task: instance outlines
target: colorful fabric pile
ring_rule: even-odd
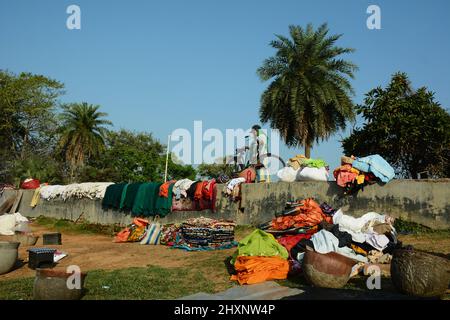
[[[377,154],[361,158],[349,157],[343,156],[341,159],[341,166],[335,169],[333,173],[337,183],[339,186],[344,188],[344,194],[353,194],[362,189],[368,184],[372,184],[378,181],[385,183],[389,182],[395,175],[394,169],[379,155]]]
[[[199,218],[191,218],[182,223],[176,236],[173,247],[183,249],[190,251],[201,250],[210,250],[231,248],[237,244],[234,240],[234,231],[237,224],[231,221],[210,219],[210,218],[201,217]],[[172,241],[166,240],[163,241],[169,243]],[[164,231],[163,233],[163,239],[164,237]]]
[[[272,221],[265,226],[265,231],[274,235],[279,243],[289,252],[290,272],[299,267],[307,246],[319,253],[335,252],[355,260],[355,265],[359,262],[363,265],[367,263],[390,263],[392,251],[402,245],[398,242],[396,232],[393,226],[394,219],[388,216],[370,212],[358,218],[353,217],[343,214],[342,209],[336,210],[325,202],[320,205],[311,198],[300,201],[288,202],[284,211],[276,216]]]
[[[253,284],[270,280],[280,279],[286,279],[289,271],[288,252],[283,246],[278,243],[272,235],[257,228],[256,230],[239,242],[237,251],[230,262],[236,270],[236,274],[231,276],[231,280],[235,280],[242,284]]]
[[[294,157],[289,159],[287,166],[279,170],[277,174],[281,181],[287,182],[300,181],[327,181],[329,176],[328,167],[325,161],[321,159],[309,159],[302,155],[297,155]]]
[[[186,211],[198,211],[208,209],[215,211],[216,191],[216,183],[214,179],[207,181],[192,181],[188,179],[184,179],[179,181],[172,180],[164,183],[152,182],[148,182],[144,183],[140,182],[127,184],[123,183],[112,184],[107,187],[102,203],[102,207],[106,210],[111,209],[119,211],[131,212],[132,216],[141,216],[145,217],[154,216],[158,216],[163,217],[173,211],[181,210]]]
[[[331,222],[332,218],[324,213],[320,207],[313,199],[309,198],[298,202],[294,209],[280,216],[273,219],[271,226],[274,230],[283,230],[295,228],[310,227],[316,226],[323,220]]]

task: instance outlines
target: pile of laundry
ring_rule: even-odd
[[[376,154],[361,158],[345,156],[341,157],[341,166],[335,169],[333,174],[338,186],[344,188],[344,194],[354,194],[359,190],[363,190],[364,186],[380,181],[386,183],[395,177],[395,171],[389,163],[379,155]]]
[[[155,182],[120,183],[109,185],[102,202],[102,208],[130,212],[134,216],[142,216],[146,217],[153,216],[159,216],[163,217],[173,211],[193,211],[209,209],[215,211],[216,187],[216,183],[214,179],[207,181],[194,181],[187,179],[183,179],[178,181],[174,180],[168,181],[164,183]]]
[[[16,231],[17,232],[22,232],[29,231],[28,225],[29,221],[26,217],[22,216],[20,213],[16,212],[17,213],[10,214],[6,214],[0,215],[0,235],[14,235]]]
[[[324,160],[320,159],[309,159],[302,155],[297,155],[294,157],[289,159],[287,166],[279,170],[277,174],[281,181],[287,182],[300,181],[327,181],[329,176],[328,166]]]
[[[180,224],[173,224],[161,225],[157,220],[151,221],[141,218],[134,218],[132,223],[117,234],[114,241],[119,243],[122,242],[140,242],[140,244],[163,245],[169,246],[173,248],[183,249],[189,251],[197,251],[226,249],[231,248],[237,245],[234,239],[234,235],[236,224],[232,221],[211,219],[203,217],[191,218]]]
[[[202,217],[197,218],[191,218],[182,223],[178,231],[179,232],[172,247],[183,249],[190,251],[206,250],[227,249],[232,247],[237,244],[234,240],[234,233],[236,225],[233,221],[219,220]]]
[[[42,185],[34,191],[40,195],[40,197],[45,200],[49,200],[57,198],[60,198],[65,201],[71,198],[76,198],[103,199],[107,188],[109,185],[114,184],[111,182],[88,182],[84,183],[64,185]]]
[[[289,270],[288,251],[275,240],[274,236],[259,229],[257,229],[238,243],[238,247],[230,262],[236,272],[231,276],[231,280],[236,280],[240,284],[253,284],[271,280],[279,280],[287,278]]]
[[[307,246],[322,254],[333,252],[346,256],[355,260],[355,265],[359,262],[361,267],[368,263],[391,263],[393,249],[400,247],[401,243],[397,239],[397,234],[393,225],[394,219],[388,216],[372,212],[367,213],[361,217],[357,218],[344,214],[341,209],[337,210],[325,203],[319,204],[311,198],[299,201],[287,203],[285,210],[268,223],[259,227],[274,235],[279,243],[284,246],[289,253],[290,271],[298,270]]]

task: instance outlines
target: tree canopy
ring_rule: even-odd
[[[272,80],[267,89],[262,93],[260,108],[260,118],[263,123],[270,122],[271,127],[279,129],[282,137],[288,146],[305,146],[305,156],[310,157],[310,150],[314,142],[326,139],[339,130],[345,128],[347,120],[354,120],[354,112],[351,97],[354,93],[349,78],[353,78],[357,66],[339,56],[353,52],[353,49],[334,45],[341,35],[329,35],[327,24],[323,24],[315,30],[310,23],[305,29],[300,26],[289,26],[289,37],[278,35],[270,44],[276,51],[275,55],[265,60],[257,72],[260,78],[264,81]]]
[[[386,88],[377,87],[367,93],[363,104],[357,106],[357,113],[361,115],[365,122],[362,127],[354,129],[351,135],[342,141],[342,146],[346,154],[352,154],[362,156],[378,153],[394,166],[399,177],[410,178],[417,178],[419,173],[428,173],[427,177],[450,177],[450,115],[435,99],[433,92],[424,87],[414,90],[406,73],[395,73]]]

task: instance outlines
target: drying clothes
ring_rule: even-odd
[[[196,182],[192,183],[188,190],[186,191],[187,195],[187,198],[191,199],[193,202],[195,198],[195,194],[196,190],[198,184],[202,182],[198,181],[194,181]]]
[[[344,187],[349,183],[353,182],[357,177],[359,175],[359,171],[356,169],[351,166],[353,165],[348,164],[344,164],[333,171],[334,178],[336,179],[336,182],[339,186]]]
[[[363,232],[372,233],[374,232],[378,234],[386,234],[390,233],[395,230],[393,226],[389,223],[383,222],[381,222],[377,220],[372,220],[368,222],[367,222],[365,226],[362,229]]]
[[[376,153],[375,155],[372,155],[354,160],[352,164],[353,167],[363,172],[372,173],[383,182],[386,183],[393,179],[395,175],[395,171],[386,160]]]
[[[303,165],[304,167],[317,168],[322,168],[327,166],[327,164],[324,160],[320,159],[304,159],[303,161]]]
[[[151,216],[155,215],[156,211],[156,202],[159,197],[158,196],[161,183],[151,182],[148,183],[144,183],[140,185],[133,204],[132,210],[132,214],[137,216],[141,215],[146,216]]]
[[[126,192],[125,199],[123,203],[123,210],[132,210],[134,202],[135,199],[138,192],[139,188],[142,183],[140,182],[136,183],[132,183],[128,185]]]
[[[163,197],[168,198],[169,196],[169,191],[168,193],[169,187],[169,186],[177,182],[175,181],[177,180],[171,180],[164,183],[160,186],[159,195],[159,197]]]
[[[363,262],[368,262],[367,258],[361,255],[357,255],[351,248],[347,247],[339,247],[339,240],[330,232],[322,229],[311,237],[311,241],[314,246],[314,250],[319,253],[324,254],[331,252],[335,252],[356,260]]]
[[[237,251],[233,256],[231,263],[235,263],[234,262],[237,256],[266,256],[264,257],[278,256],[284,259],[288,259],[288,253],[286,249],[281,245],[277,242],[273,235],[270,234],[258,229],[254,230],[254,231],[239,242]]]
[[[309,198],[301,201],[300,206],[296,207],[298,213],[293,215],[288,215],[277,217],[272,220],[272,228],[276,230],[287,230],[285,229],[304,227],[317,225],[323,220],[329,222],[333,221],[331,217],[323,213],[320,207],[313,199]]]
[[[32,208],[36,207],[39,202],[40,196],[40,187],[38,188],[36,188],[33,194],[32,199],[30,205]]]
[[[338,246],[341,247],[346,247],[351,245],[352,240],[352,236],[348,233],[344,231],[340,231],[339,229],[339,225],[332,224],[325,222],[327,221],[322,221],[319,225],[320,228],[326,230],[330,232],[337,238],[338,238],[339,242]]]
[[[60,196],[64,190],[65,188],[65,186],[61,185],[45,185],[47,186],[42,186],[41,189],[40,194],[41,192],[41,198],[45,200],[49,200],[54,199]]]
[[[373,250],[369,252],[367,257],[370,263],[383,264],[387,264],[391,262],[392,260],[392,255],[375,250]]]
[[[209,182],[205,181],[201,181],[196,185],[196,189],[194,195],[194,200],[198,200],[202,199],[203,195],[203,190],[204,186]]]
[[[247,284],[254,284],[270,280],[279,280],[286,279],[289,271],[289,262],[285,259],[276,256],[272,257],[261,257],[239,256],[234,265],[237,274],[231,276],[230,280],[236,280],[240,285]]]
[[[189,179],[183,179],[177,181],[174,186],[173,191],[175,194],[177,199],[179,199],[181,196],[186,197],[187,197],[187,191],[189,188],[189,187],[195,182]]]
[[[122,192],[120,202],[119,208],[122,210],[124,208],[124,204],[126,196],[127,188],[128,188],[128,184],[126,184],[123,189]]]
[[[194,204],[192,200],[188,198],[184,198],[176,199],[175,195],[174,197],[173,195],[172,202],[172,211],[191,211],[195,210]]]
[[[61,192],[60,196],[64,201],[70,198],[80,198],[99,199],[103,199],[107,187],[114,183],[108,182],[85,182],[87,183],[71,184],[64,186]]]
[[[231,180],[227,183],[226,188],[231,191],[238,185],[245,182],[246,180],[247,179],[241,177],[239,178],[235,178]]]
[[[174,184],[170,184],[167,190],[167,195],[166,197],[162,196],[160,196],[156,198],[155,207],[155,213],[160,216],[164,217],[169,213],[172,211],[172,206],[173,190]]]
[[[123,190],[126,185],[125,183],[119,183],[117,184],[112,184],[107,187],[105,193],[104,197],[102,201],[102,208],[106,210],[109,209],[119,209]]]
[[[204,199],[209,200],[213,200],[214,198],[215,189],[216,181],[215,179],[212,179],[205,184],[203,186],[202,194]]]
[[[302,239],[310,239],[312,235],[313,234],[298,234],[296,235],[289,235],[278,238],[277,241],[287,249],[290,254],[292,248],[296,246]]]

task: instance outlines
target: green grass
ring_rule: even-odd
[[[161,299],[174,299],[199,292],[214,293],[214,283],[210,280],[206,279],[201,271],[196,270],[192,268],[163,268],[155,266],[150,266],[146,268],[131,268],[108,271],[101,270],[89,271],[85,281],[85,285],[86,293],[83,299],[92,300],[101,300],[99,299],[111,300],[128,299],[132,300]],[[20,279],[0,281],[0,300],[11,299],[16,300],[23,299],[25,300],[32,299],[33,284],[34,278],[25,278]]]
[[[76,223],[72,221],[63,219],[58,219],[40,216],[34,220],[35,223],[41,226],[55,230],[61,232],[81,234],[100,234],[113,236],[124,227],[117,225],[109,225],[93,224],[82,222]]]
[[[450,237],[450,229],[436,230],[420,224],[413,222],[407,221],[399,218],[395,219],[394,226],[397,232],[405,234],[424,235],[434,235],[437,237],[441,237],[446,238]]]

